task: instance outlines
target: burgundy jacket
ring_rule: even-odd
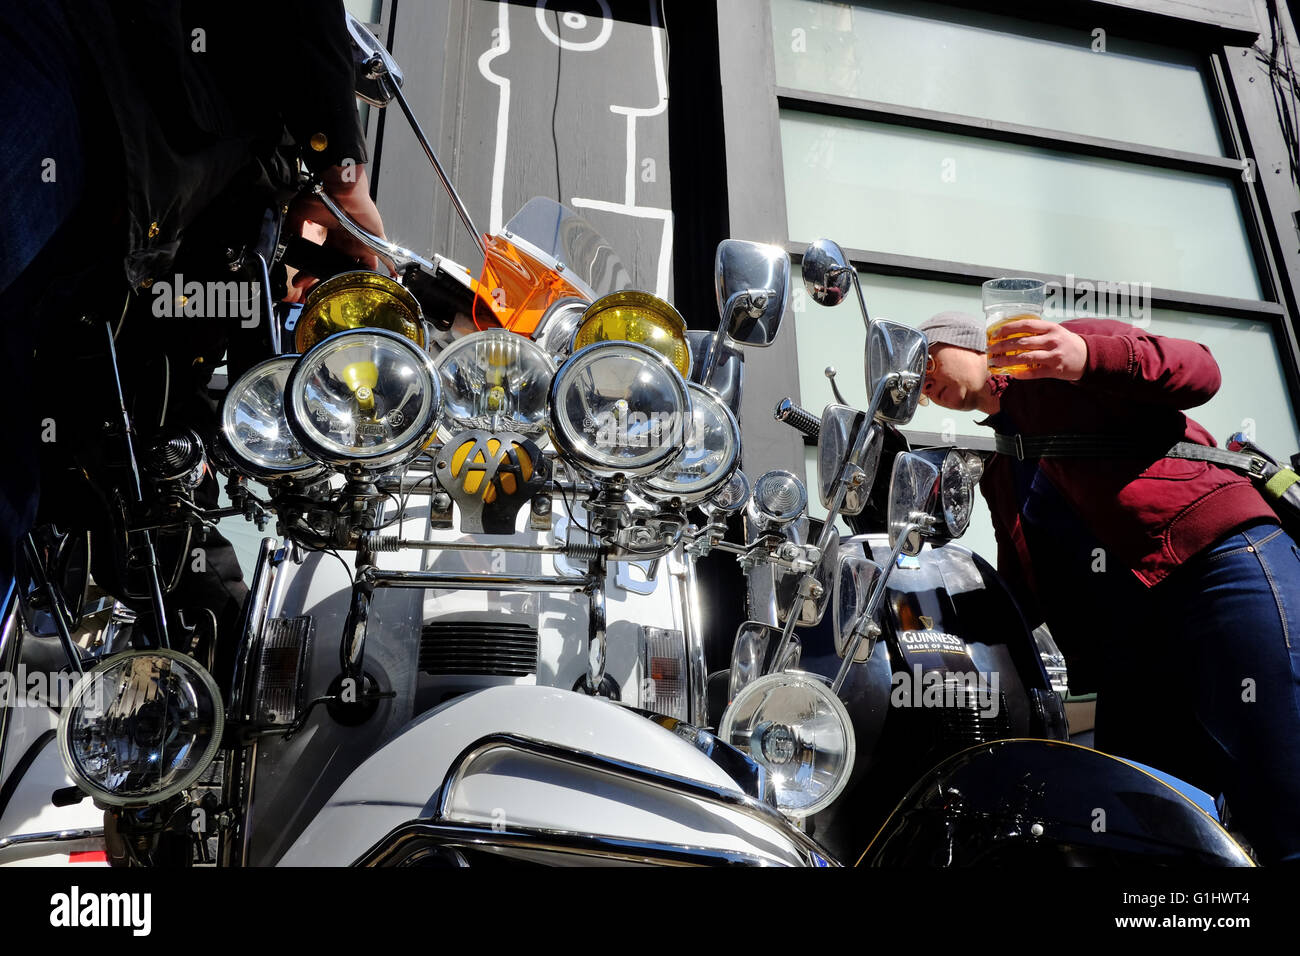
[[[1084,375],[1079,381],[994,379],[1002,407],[1025,436],[1092,433],[1147,438],[1166,448],[1181,440],[1215,446],[1214,437],[1180,410],[1200,406],[1212,398],[1222,383],[1218,365],[1207,348],[1192,341],[1150,335],[1119,321],[1079,318],[1062,324],[1085,339],[1089,350]],[[1144,458],[1049,458],[1041,460],[1040,470],[1107,551],[1108,562],[1124,564],[1146,587],[1153,587],[1191,557],[1250,521],[1276,515],[1247,476],[1207,462],[1148,457]],[[1014,460],[998,454],[987,465],[980,485],[991,511],[998,544],[998,568],[1012,583],[1035,591],[1032,560],[1026,540],[1012,474]]]

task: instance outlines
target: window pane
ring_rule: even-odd
[[[1220,446],[1234,432],[1253,429],[1258,445],[1283,462],[1300,448],[1300,428],[1286,390],[1278,348],[1268,322],[1153,309],[1147,332],[1194,340],[1209,347],[1220,367],[1223,386],[1210,402],[1187,413],[1206,428]],[[798,340],[801,405],[818,415],[834,398],[823,370],[830,364],[837,368],[836,384],[851,405],[865,410],[867,402],[864,368],[865,328],[853,298],[834,309],[822,308],[799,294],[793,303]],[[979,287],[951,283],[860,273],[864,296],[873,317],[891,319],[913,325],[940,311],[959,310],[980,314]],[[975,424],[984,414],[956,412],[932,405],[920,408],[907,430],[964,436],[992,437],[992,430]],[[990,515],[981,495],[977,495],[970,528],[959,543],[996,563],[996,546]],[[818,499],[815,449],[809,448],[806,460],[811,515],[818,518],[826,514]]]
[[[1102,40],[1087,29],[1054,26],[923,2],[888,0],[864,6],[806,0],[771,0],[778,85],[788,87],[1207,154],[1225,155],[1198,56],[1187,51],[1106,35],[1104,52],[1093,52]]]
[[[1044,273],[1147,283],[1157,287],[1252,299],[1262,295],[1232,182],[1212,176],[1161,169],[943,133],[784,110],[781,119],[789,235],[800,242],[830,233],[843,245],[869,250]]]
[[[1208,347],[1221,368],[1222,388],[1210,402],[1187,413],[1206,428],[1220,445],[1234,432],[1253,429],[1259,445],[1281,460],[1300,449],[1300,429],[1288,396],[1277,343],[1268,321],[1211,316],[1163,309],[1149,309],[1148,333],[1194,340]],[[824,370],[828,364],[837,367],[836,383],[845,397],[858,408],[866,408],[867,399],[864,368],[865,328],[852,298],[835,309],[822,308],[801,295],[795,302],[801,403],[815,413],[834,400]],[[861,273],[864,297],[874,318],[887,318],[913,325],[940,311],[957,310],[980,314],[979,287],[959,284]],[[955,412],[933,405],[919,408],[909,430],[991,437],[991,430],[976,425],[983,414]],[[1072,309],[1062,317],[1076,317]]]
[[[381,0],[344,0],[344,5],[348,12],[364,23],[378,23],[380,16]]]

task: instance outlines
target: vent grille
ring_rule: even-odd
[[[538,633],[535,627],[518,623],[457,621],[431,623],[423,626],[419,657],[420,672],[432,675],[477,675],[507,677],[521,677],[536,674],[538,653]]]
[[[956,692],[956,706],[939,708],[940,732],[944,742],[958,749],[1008,737],[1010,733],[1010,723],[1005,693],[998,694],[996,715],[985,712],[989,700],[980,701],[975,693],[968,689],[966,693]]]

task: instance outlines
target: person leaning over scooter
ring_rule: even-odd
[[[1214,463],[1162,457],[1177,441],[1214,446],[1211,434],[1180,411],[1209,402],[1221,385],[1219,367],[1208,349],[1195,342],[1152,335],[1115,320],[1079,319],[1058,324],[1038,319],[1019,320],[1001,331],[1016,338],[987,348],[984,320],[961,312],[944,312],[920,323],[930,342],[924,395],[944,408],[988,413],[982,422],[1003,437],[980,482],[998,538],[998,568],[1011,585],[1030,624],[1045,620],[1067,655],[1091,654],[1097,668],[1098,708],[1095,740],[1099,749],[1154,765],[1228,799],[1231,825],[1246,837],[1263,863],[1300,862],[1300,550],[1248,477]],[[1016,454],[1015,446],[1043,449],[1046,436],[1099,436],[1094,449],[1075,458]],[[1026,370],[997,375],[1011,349]]]

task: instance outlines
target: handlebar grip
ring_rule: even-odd
[[[791,426],[810,438],[817,439],[820,433],[820,420],[794,402],[788,396],[779,402],[774,411],[774,418]]]

